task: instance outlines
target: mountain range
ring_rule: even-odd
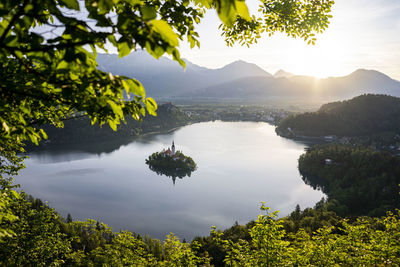
[[[230,99],[253,100],[266,100],[270,98],[318,98],[326,100],[338,100],[350,98],[362,94],[370,93],[377,94],[386,94],[394,96],[400,96],[400,82],[380,72],[373,70],[359,69],[346,76],[340,77],[332,77],[321,79],[309,76],[301,76],[280,70],[272,75],[255,64],[240,61],[236,61],[218,69],[211,69],[199,66],[186,60],[186,69],[184,69],[176,62],[164,57],[157,60],[143,51],[137,51],[125,57],[121,58],[114,54],[97,54],[98,69],[118,75],[124,75],[139,80],[144,85],[147,95],[159,99]]]

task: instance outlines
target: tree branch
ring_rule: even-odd
[[[17,12],[12,18],[7,26],[7,27],[4,31],[1,37],[0,38],[0,45],[4,41],[8,33],[11,29],[17,19],[22,15],[23,15],[24,9],[28,3],[29,0],[25,0],[21,7],[20,8]]]

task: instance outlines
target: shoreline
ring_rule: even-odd
[[[27,144],[25,147],[26,152],[23,154],[28,155],[33,152],[38,152],[45,151],[49,149],[65,148],[68,147],[73,149],[70,150],[77,151],[81,151],[84,149],[79,149],[84,143],[84,146],[91,146],[100,142],[107,144],[118,142],[122,145],[129,143],[135,140],[140,140],[141,138],[150,137],[154,135],[167,134],[175,131],[183,127],[198,123],[217,121],[228,122],[262,122],[276,127],[276,125],[266,121],[260,121],[238,120],[233,121],[229,120],[217,120],[209,119],[211,120],[197,121],[191,121],[185,124],[180,125],[172,128],[146,132],[140,133],[136,135],[128,135],[120,136],[116,135],[111,137],[106,138],[102,138],[87,140],[83,143],[75,142],[57,142],[55,143],[51,142],[51,139],[43,140],[39,143],[39,147],[33,144]]]

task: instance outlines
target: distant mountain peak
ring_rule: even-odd
[[[383,73],[376,70],[368,69],[367,69],[362,68],[358,69],[351,73],[350,75],[353,74],[378,74],[388,76]]]
[[[365,69],[361,68],[356,70],[355,71],[348,75],[348,77],[355,77],[359,78],[364,77],[373,78],[388,79],[393,80],[389,76],[383,73],[376,70]]]
[[[352,72],[350,75],[355,74],[360,74],[369,73],[378,72],[376,71],[367,69],[361,68],[359,69],[358,69]]]
[[[230,63],[219,69],[217,70],[223,71],[227,70],[237,72],[243,77],[246,76],[272,76],[271,74],[267,72],[256,64],[247,62],[242,60],[237,60],[231,63]]]
[[[245,61],[241,60],[238,60],[234,61],[228,64],[221,68],[224,68],[236,66],[251,65],[253,65],[258,67],[257,65],[253,63],[249,63]]]
[[[273,76],[276,78],[286,77],[290,77],[295,76],[293,73],[287,72],[281,69],[277,71]]]

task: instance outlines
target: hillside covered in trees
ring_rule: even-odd
[[[347,101],[342,101],[325,104],[316,112],[310,112],[291,116],[281,121],[276,130],[278,134],[289,137],[304,136],[311,136],[315,137],[328,135],[345,136],[363,136],[389,132],[400,133],[400,98],[384,95],[375,95],[370,94],[359,96]]]
[[[299,158],[299,170],[305,182],[315,188],[319,188],[328,196],[328,200],[335,206],[334,210],[339,214],[343,216],[358,216],[362,215],[377,216],[385,215],[387,211],[393,211],[400,208],[400,197],[399,193],[400,185],[400,158],[394,156],[387,152],[376,151],[370,148],[360,147],[356,147],[349,145],[332,144],[312,147],[304,154]]]
[[[174,235],[168,235],[164,242],[145,236],[141,236],[127,231],[115,232],[105,224],[90,220],[83,222],[71,220],[71,216],[65,219],[40,201],[26,195],[13,194],[9,199],[9,207],[18,218],[13,221],[4,218],[0,223],[1,229],[8,229],[8,233],[2,236],[0,250],[0,265],[5,266],[212,266],[330,266],[337,264],[347,266],[367,266],[400,265],[400,222],[399,214],[390,214],[382,218],[360,218],[351,222],[339,219],[334,213],[327,211],[324,204],[302,211],[298,208],[289,216],[281,220],[277,220],[277,212],[270,212],[266,206],[262,205],[260,215],[257,220],[244,226],[237,224],[223,232],[212,229],[210,236],[196,239],[189,243],[180,240]],[[316,226],[315,231],[310,231]]]
[[[76,118],[64,121],[64,128],[59,128],[49,125],[44,125],[43,128],[46,132],[48,136],[47,145],[52,144],[69,144],[87,142],[95,142],[119,138],[131,138],[138,135],[154,132],[159,132],[171,130],[177,127],[185,125],[190,121],[186,113],[171,103],[167,103],[159,106],[157,110],[157,116],[152,116],[148,114],[143,119],[141,122],[129,117],[126,118],[126,123],[121,123],[118,127],[118,131],[115,131],[106,125],[102,126],[102,127],[97,124],[91,125],[89,117]]]

